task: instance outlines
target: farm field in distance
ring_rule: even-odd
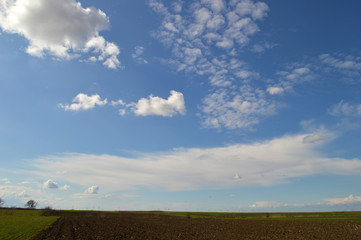
[[[52,211],[50,215],[61,216],[50,228],[44,230],[32,239],[36,240],[69,239],[164,239],[328,239],[344,239],[361,239],[361,212],[308,213],[227,213],[187,212],[142,211],[134,212],[127,211],[121,212],[82,211]]]

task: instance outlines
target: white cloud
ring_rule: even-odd
[[[43,188],[45,189],[49,188],[50,189],[57,189],[59,188],[58,184],[54,182],[50,179],[48,180],[47,181],[43,183]]]
[[[142,98],[135,102],[127,103],[120,99],[116,101],[112,100],[109,105],[116,107],[119,106],[122,108],[118,109],[120,115],[125,115],[129,109],[137,116],[143,116],[156,115],[166,117],[171,117],[177,114],[185,114],[186,109],[185,106],[184,97],[182,93],[172,90],[168,99],[164,99],[156,96],[151,95],[147,98]],[[97,94],[89,96],[80,92],[73,100],[74,103],[69,105],[59,104],[58,103],[58,107],[62,108],[66,111],[76,111],[93,109],[97,106],[103,106],[109,103],[107,99],[101,100],[101,97]]]
[[[132,111],[137,115],[144,116],[153,115],[157,115],[167,117],[171,117],[177,113],[181,114],[185,114],[185,108],[184,97],[182,93],[171,90],[168,99],[164,99],[159,97],[150,95],[148,98],[141,98],[137,103],[133,103]]]
[[[66,111],[70,110],[71,111],[75,111],[86,110],[94,108],[96,105],[101,106],[107,104],[107,99],[103,100],[101,100],[100,96],[97,94],[96,94],[89,96],[85,94],[81,93],[79,93],[73,100],[74,103],[70,105],[66,105],[60,104],[58,106]]]
[[[117,45],[113,43],[109,42],[108,42],[101,36],[94,36],[96,37],[92,37],[89,41],[85,43],[85,48],[82,50],[85,52],[90,52],[93,54],[95,53],[100,55],[98,57],[92,56],[88,59],[91,61],[103,61],[103,65],[108,66],[106,67],[114,69],[119,68],[121,68],[120,63],[120,62],[117,57],[117,56],[120,52],[120,51]]]
[[[325,157],[316,150],[321,142],[304,144],[305,137],[316,133],[291,136],[286,136],[266,141],[247,144],[236,144],[223,147],[178,149],[167,152],[139,154],[135,157],[124,157],[108,155],[68,154],[57,156],[47,156],[32,161],[34,167],[38,170],[36,174],[40,177],[47,178],[55,174],[58,169],[64,169],[69,173],[65,176],[56,176],[59,180],[82,186],[87,188],[89,182],[95,182],[100,185],[105,193],[109,192],[136,188],[163,189],[170,191],[179,191],[203,189],[221,189],[254,186],[268,186],[286,183],[294,179],[317,174],[328,175],[352,175],[359,176],[361,172],[361,159],[349,159]],[[96,185],[86,192],[96,192]],[[242,178],[235,181],[235,172]]]
[[[92,194],[98,194],[99,188],[97,185],[93,185],[95,186],[92,186],[85,190],[85,193]]]
[[[4,199],[7,199],[12,200],[10,199],[24,200],[30,197],[36,199],[38,202],[39,200],[43,201],[45,197],[45,194],[40,190],[34,190],[33,188],[22,186],[17,186],[8,185],[4,186],[0,186],[0,197]],[[8,202],[7,200],[8,204],[10,201]]]
[[[285,91],[284,90],[282,87],[269,87],[268,89],[267,87],[267,92],[272,95],[276,95],[281,94]]]
[[[328,113],[334,116],[343,116],[350,117],[361,116],[361,104],[353,104],[346,102],[342,100],[338,103],[332,106],[328,111]]]
[[[26,52],[32,56],[42,57],[48,54],[61,59],[67,59],[77,57],[84,52],[90,51],[89,44],[93,47],[95,52],[100,52],[103,64],[111,68],[116,68],[120,66],[120,62],[117,58],[119,51],[118,47],[113,43],[105,41],[103,37],[99,36],[99,31],[109,28],[109,20],[105,13],[98,9],[91,7],[87,8],[83,8],[80,3],[73,0],[0,0],[0,26],[4,32],[15,33],[25,37],[29,42]],[[98,45],[92,45],[95,41]]]
[[[351,195],[345,198],[329,198],[324,200],[326,201],[331,205],[346,204],[361,203],[361,196],[353,196],[351,193]]]

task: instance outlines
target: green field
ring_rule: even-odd
[[[59,217],[55,216],[42,216],[43,212],[42,210],[26,210],[4,209],[0,209],[0,240],[13,240],[18,239],[25,240],[30,239],[42,230],[48,228],[52,223],[56,221]]]
[[[213,217],[231,219],[257,220],[273,220],[296,221],[361,221],[361,212],[311,212],[279,213],[238,213],[216,212],[176,212],[154,211],[147,212],[138,212],[141,213],[146,213],[166,215],[177,216],[181,217],[194,218],[211,218]]]

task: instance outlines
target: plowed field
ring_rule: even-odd
[[[58,212],[61,216],[49,229],[45,230],[35,237],[34,240],[57,239],[64,239],[68,240],[75,239],[90,240],[135,239],[165,239],[169,240],[176,239],[220,239],[224,240],[237,239],[290,239],[294,240],[299,239],[309,239],[346,240],[350,239],[361,240],[361,221],[290,221],[268,220],[253,220],[227,219],[218,217],[208,218],[188,218],[155,214],[123,212],[117,213],[87,212]]]

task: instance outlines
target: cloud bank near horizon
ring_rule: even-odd
[[[338,175],[350,175],[361,174],[361,159],[348,159],[324,157],[316,150],[333,137],[318,133],[286,136],[267,141],[250,144],[236,144],[223,147],[202,149],[198,148],[178,149],[168,152],[141,154],[135,157],[124,157],[108,155],[99,155],[72,153],[56,156],[47,156],[35,160],[33,166],[38,170],[36,175],[46,178],[52,178],[58,181],[85,186],[95,184],[102,188],[105,192],[139,188],[160,189],[167,191],[181,191],[205,189],[224,189],[253,186],[270,186],[289,182],[293,179],[313,175],[323,174]],[[67,173],[58,175],[59,171]]]

